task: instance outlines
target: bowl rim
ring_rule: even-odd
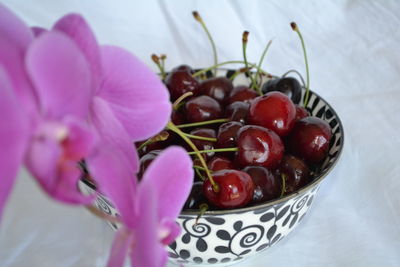
[[[344,136],[344,128],[341,120],[334,108],[321,96],[310,89],[310,92],[326,103],[326,104],[331,110],[334,116],[337,120],[342,136],[342,140],[337,155],[329,168],[315,178],[312,182],[296,191],[282,198],[275,199],[271,200],[255,205],[247,207],[233,209],[219,210],[211,210],[205,211],[202,215],[203,217],[209,215],[223,215],[236,214],[243,213],[256,210],[268,208],[275,205],[280,204],[294,198],[299,195],[301,195],[309,190],[321,182],[334,168],[342,154],[345,139]],[[199,216],[199,210],[191,210],[182,210],[178,217],[185,216]],[[96,189],[95,185],[90,181],[86,179],[82,178],[81,181],[95,191]],[[227,71],[232,70],[228,68],[218,68],[218,70],[222,70]]]
[[[341,134],[341,141],[337,155],[329,168],[319,175],[310,183],[306,186],[282,198],[275,199],[252,206],[234,209],[218,210],[212,210],[204,212],[203,217],[207,215],[222,215],[235,214],[267,208],[287,201],[294,198],[299,195],[301,195],[315,186],[321,182],[334,168],[342,154],[344,143],[344,130],[342,122],[340,118],[334,108],[321,96],[310,89],[310,92],[315,95],[323,101],[328,105],[336,119],[337,119]],[[179,216],[199,216],[199,211],[197,210],[182,210]]]

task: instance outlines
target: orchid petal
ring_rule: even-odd
[[[0,5],[0,63],[4,68],[17,95],[22,107],[27,111],[27,115],[33,115],[34,112],[37,112],[37,104],[35,96],[28,78],[25,72],[24,61],[25,51],[33,39],[33,35],[30,29],[14,14],[1,4]]]
[[[39,36],[43,33],[47,32],[47,29],[40,27],[36,26],[32,26],[34,27],[31,27],[31,29],[34,35],[34,37],[38,37]]]
[[[163,151],[148,167],[143,177],[141,184],[150,184],[154,187],[158,203],[160,203],[159,214],[160,218],[176,218],[179,214],[190,192],[193,182],[193,177],[192,160],[184,149],[179,147],[170,147]]]
[[[0,221],[1,219],[3,209],[12,188],[26,148],[28,134],[25,119],[20,110],[16,108],[18,105],[17,100],[11,87],[10,82],[6,76],[4,69],[0,67],[0,116],[1,114],[0,123],[0,185]]]
[[[102,71],[101,70],[101,64],[100,51],[99,46],[95,37],[90,27],[87,23],[83,17],[77,14],[70,14],[63,17],[54,25],[53,29],[64,32],[66,34],[75,42],[82,52],[86,58],[90,66],[91,71],[93,75],[94,82],[93,86],[97,88],[99,84]]]
[[[123,266],[124,263],[127,255],[128,255],[128,252],[133,240],[133,236],[131,232],[126,228],[122,227],[115,235],[114,239],[110,253],[107,265],[109,267],[118,267]]]
[[[96,94],[107,101],[115,115],[125,128],[133,141],[143,140],[154,135],[163,129],[167,123],[170,117],[171,109],[168,92],[158,76],[154,73],[143,63],[130,53],[118,47],[106,46],[101,46],[101,52],[103,63],[103,78],[101,87]]]
[[[160,225],[161,230],[162,228],[161,242],[162,244],[167,245],[168,245],[174,241],[179,235],[181,230],[180,226],[176,223],[174,219],[171,219],[165,218],[161,220]]]
[[[136,178],[131,170],[131,163],[122,151],[106,144],[104,144],[100,147],[98,147],[94,154],[85,159],[90,173],[95,181],[99,191],[109,198],[116,207],[123,221],[127,227],[132,228],[136,225],[135,218],[134,200],[135,194]]]
[[[124,152],[129,160],[132,172],[135,173],[138,171],[139,166],[139,162],[137,152],[133,144],[126,131],[121,124],[115,117],[108,103],[102,99],[98,97],[94,97],[92,102],[91,111],[92,117],[91,115],[92,122],[96,128],[102,141],[116,147]]]
[[[131,253],[131,262],[132,266],[161,267],[166,256],[166,251],[159,239],[159,220],[157,212],[162,207],[158,205],[155,191],[151,184],[141,185],[139,192],[138,190],[137,217],[137,221],[135,229],[135,238],[133,247]]]
[[[59,32],[46,32],[34,40],[27,52],[26,59],[26,66],[36,90],[41,106],[42,112],[47,118],[58,119],[67,114],[77,116],[84,119],[87,115],[89,103],[91,95],[91,75],[87,62],[77,46],[65,35]]]

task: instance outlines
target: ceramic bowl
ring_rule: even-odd
[[[323,180],[334,167],[340,156],[344,143],[343,126],[338,116],[334,110],[323,98],[311,91],[310,98],[307,108],[311,114],[328,122],[332,128],[333,135],[331,140],[329,153],[319,169],[315,171],[315,177],[311,183],[297,191],[283,198],[244,208],[228,210],[207,211],[195,225],[198,211],[183,210],[177,221],[182,230],[180,235],[168,248],[170,260],[178,264],[182,263],[186,266],[196,266],[213,264],[215,266],[222,266],[234,264],[266,249],[276,244],[294,230],[304,217],[315,199],[320,185]],[[96,203],[97,207],[111,216],[117,216],[117,212],[112,204],[104,196],[98,196]],[[233,81],[235,85],[250,84],[245,74],[237,75]],[[88,182],[81,181],[81,190],[88,192],[94,190]],[[224,75],[229,77],[235,72],[231,70],[218,70],[217,76]],[[119,225],[111,224],[112,228],[117,229]],[[206,75],[211,76],[211,72]],[[303,97],[305,92],[303,88]]]

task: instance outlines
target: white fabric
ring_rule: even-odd
[[[243,30],[249,30],[248,58],[252,61],[257,61],[266,43],[273,37],[273,44],[263,67],[279,76],[289,69],[296,69],[304,73],[303,55],[298,38],[288,24],[294,19],[301,29],[307,45],[311,74],[311,87],[332,104],[339,114],[345,126],[345,149],[339,164],[323,184],[310,212],[296,230],[276,246],[254,258],[238,265],[245,267],[256,266],[400,266],[400,169],[399,165],[400,131],[400,1],[373,1],[208,1],[148,1],[121,0],[117,1],[61,0],[2,0],[30,25],[49,27],[57,18],[68,12],[81,12],[93,27],[101,43],[120,45],[133,52],[156,71],[150,59],[152,53],[166,53],[168,69],[182,63],[197,67],[212,65],[212,53],[204,32],[192,18],[191,11],[198,9],[216,40],[220,61],[241,59],[241,35]],[[25,172],[21,172],[0,226],[0,266],[104,266],[113,233],[106,224],[83,209],[59,205],[48,200]]]

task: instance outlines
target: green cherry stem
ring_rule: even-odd
[[[186,136],[192,139],[205,140],[203,141],[217,142],[217,139],[216,138],[206,137],[194,135],[189,134],[185,133],[184,132],[185,136]]]
[[[231,60],[233,61],[228,61],[220,63],[217,64],[212,66],[198,71],[193,74],[192,73],[192,77],[196,77],[200,76],[205,73],[209,71],[217,68],[224,65],[235,64],[242,64],[246,63],[242,60]],[[257,68],[258,67],[257,65],[252,63],[248,63],[249,67]],[[260,69],[260,72],[266,75],[273,76],[270,74],[262,69]]]
[[[155,136],[150,138],[140,145],[137,150],[141,150],[142,149],[146,146],[153,143],[166,140],[169,136],[169,133],[167,131],[163,131],[161,132]]]
[[[310,78],[309,71],[309,67],[308,63],[307,54],[305,46],[304,40],[300,31],[296,23],[295,22],[291,22],[291,24],[290,24],[293,31],[295,31],[298,35],[300,39],[303,51],[305,63],[306,71],[306,93],[304,97],[303,104],[304,102],[304,107],[308,107],[307,106],[309,99]]]
[[[196,173],[200,178],[203,182],[204,181],[207,179],[201,174],[200,170],[205,170],[205,169],[198,166],[193,166],[194,169]]]
[[[286,189],[286,178],[287,178],[285,174],[283,172],[281,175],[282,183],[282,187],[280,197],[283,197],[284,193],[285,195]]]
[[[195,20],[199,22],[206,33],[208,38],[210,42],[212,47],[214,60],[214,64],[216,65],[218,64],[218,60],[216,46],[214,41],[209,31],[200,15],[197,11],[193,11],[192,13],[195,19]],[[214,73],[216,76],[216,71]]]
[[[219,192],[220,189],[218,184],[216,183],[212,177],[210,170],[208,168],[206,163],[204,159],[199,152],[197,148],[190,139],[186,136],[184,132],[183,132],[174,124],[170,121],[167,125],[167,128],[172,131],[179,135],[193,150],[196,155],[204,168],[208,179],[209,179],[213,188],[214,192]]]
[[[186,92],[177,99],[175,101],[172,106],[175,111],[179,109],[181,102],[188,97],[193,95],[193,93],[191,92]]]
[[[257,77],[259,77],[261,82],[261,75],[260,70],[265,57],[272,43],[272,40],[270,40],[267,44],[262,54],[259,62],[258,65],[257,71],[255,76],[257,80]],[[262,92],[261,93],[262,95]]]
[[[203,203],[199,205],[199,213],[195,220],[194,226],[197,226],[199,220],[209,208],[208,204],[204,203]]]
[[[195,165],[192,167],[198,170],[205,171],[205,168],[204,168],[200,166]]]
[[[166,75],[165,72],[165,71],[161,63],[160,64],[160,59],[157,55],[153,54],[152,53],[151,58],[155,64],[156,64],[160,71],[162,78],[162,80],[164,80]]]
[[[214,119],[216,120],[203,121],[201,122],[191,123],[176,125],[177,128],[183,128],[194,127],[206,125],[213,124],[228,122],[230,120],[228,119]]]
[[[246,51],[247,49],[248,37],[249,33],[248,31],[244,31],[242,37],[242,47],[243,57],[247,75],[250,77],[251,83],[251,88],[253,88],[258,91],[261,96],[262,94],[262,92],[261,91],[250,72],[249,71],[249,65],[247,59],[247,55]]]
[[[234,148],[225,148],[215,149],[203,150],[199,150],[195,152],[188,152],[189,155],[193,155],[201,153],[219,152],[234,152],[238,151],[238,148],[236,147]]]

